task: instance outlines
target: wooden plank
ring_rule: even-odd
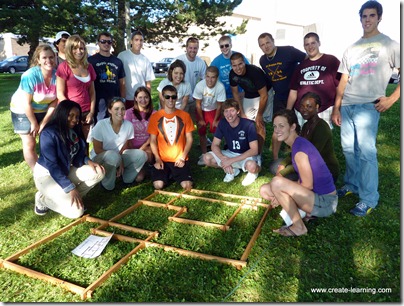
[[[141,200],[141,202],[145,205],[153,207],[165,208],[170,210],[174,210],[178,211],[182,209],[182,206],[168,205],[170,204],[161,203],[145,200]]]
[[[59,286],[67,290],[77,294],[81,295],[85,289],[85,288],[69,282],[57,278],[37,271],[24,267],[12,262],[5,260],[2,261],[2,266],[7,269],[11,270],[18,273],[26,275],[30,277],[48,282]],[[92,294],[92,291],[90,289],[89,294]]]
[[[185,207],[181,207],[183,208],[177,212],[173,217],[178,217],[184,213],[187,212],[187,208],[184,206]]]
[[[134,227],[132,226],[119,223],[108,221],[94,217],[89,217],[88,216],[87,221],[97,223],[107,223],[107,226],[115,227],[120,229],[132,232],[137,233],[144,235],[149,235],[154,234],[157,232]],[[98,226],[97,229],[100,229]]]
[[[246,261],[253,246],[261,231],[261,229],[266,218],[270,210],[272,210],[272,206],[268,206],[263,215],[255,231],[246,248],[241,258],[242,261]]]
[[[263,200],[262,198],[258,198],[247,196],[238,195],[222,193],[220,192],[210,191],[194,189],[191,189],[190,192],[201,194],[213,194],[225,197],[235,198],[240,199],[244,199],[249,201],[254,200],[256,200],[258,204],[259,203],[264,204],[265,207],[270,204],[266,204],[261,201]]]
[[[23,255],[27,253],[33,249],[46,243],[54,239],[78,224],[85,222],[87,215],[85,215],[59,230],[52,234],[34,243],[22,250],[10,256],[5,259],[7,261],[11,261],[11,262],[16,260]]]
[[[172,221],[180,223],[195,225],[197,225],[207,227],[214,227],[224,231],[226,231],[230,228],[229,227],[225,225],[207,222],[194,220],[184,218],[172,217],[168,217],[169,220]]]
[[[238,214],[241,210],[244,204],[244,202],[242,202],[242,203],[233,214],[225,224],[226,227],[229,228],[231,224],[234,220]]]

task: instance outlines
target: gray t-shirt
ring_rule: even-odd
[[[374,101],[385,94],[386,89],[394,68],[400,68],[400,48],[399,44],[384,34],[381,33],[369,38],[362,38],[349,47],[344,53],[338,72],[349,75],[348,82],[345,89],[342,101],[342,105],[360,104],[367,103]]]

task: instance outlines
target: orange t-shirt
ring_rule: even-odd
[[[150,118],[147,132],[153,135],[157,135],[157,144],[160,157],[163,162],[175,162],[183,153],[186,142],[186,133],[189,133],[195,130],[191,116],[186,112],[178,109],[171,114],[167,114],[163,108],[153,114]]]

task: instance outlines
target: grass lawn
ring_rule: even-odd
[[[309,234],[295,239],[282,237],[271,232],[283,224],[278,208],[271,211],[248,258],[247,266],[240,270],[225,264],[188,257],[156,248],[146,248],[135,255],[94,292],[90,302],[355,302],[401,302],[400,265],[400,103],[396,103],[390,110],[381,116],[378,138],[379,176],[380,201],[376,210],[364,219],[353,216],[348,212],[358,200],[354,194],[340,200],[337,213],[330,217],[316,220],[308,225]],[[19,82],[20,75],[1,74],[0,79],[0,126],[2,132],[0,142],[0,258],[4,259],[73,222],[53,212],[41,217],[33,214],[35,187],[30,169],[23,160],[20,137],[13,133],[9,108],[9,101]],[[244,211],[234,220],[234,229],[224,233],[214,229],[166,221],[167,217],[173,215],[171,211],[152,207],[142,207],[119,221],[126,224],[161,232],[156,242],[191,250],[230,258],[239,259],[262,214],[262,209],[254,213]],[[132,244],[112,240],[100,257],[93,259],[83,259],[71,254],[71,250],[88,237],[92,223],[84,223],[56,239],[21,257],[18,263],[36,270],[86,287],[133,248]],[[81,302],[80,297],[57,286],[0,268],[0,302]],[[257,197],[260,186],[272,178],[267,168],[270,161],[269,141],[271,137],[267,137],[263,159],[264,169],[254,184],[247,187],[240,186],[245,174],[239,175],[234,182],[227,184],[222,182],[224,175],[219,170],[196,166],[200,153],[198,136],[196,132],[190,156],[193,166],[194,188],[230,194]],[[127,188],[118,185],[115,191],[107,193],[96,186],[85,199],[89,215],[107,220],[118,214],[153,192],[152,183],[147,179],[144,183]],[[228,206],[207,204],[200,201],[183,199],[178,205],[190,207],[186,218],[220,223],[234,212]],[[334,144],[344,174],[345,164],[340,145],[339,128],[334,129]],[[172,184],[166,190],[181,193],[180,185]],[[158,98],[154,89],[153,102],[157,106]],[[314,292],[315,288],[326,288],[324,293]],[[272,126],[267,126],[267,135],[272,135]],[[388,94],[394,89],[396,85],[389,85]],[[161,79],[152,82],[155,89]],[[338,187],[343,184],[340,176]],[[167,197],[160,200],[165,203]]]

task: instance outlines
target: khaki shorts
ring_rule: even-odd
[[[313,209],[311,213],[309,213],[313,216],[320,217],[327,217],[336,212],[338,203],[338,196],[333,194],[327,194],[321,195],[315,194],[315,200]]]

